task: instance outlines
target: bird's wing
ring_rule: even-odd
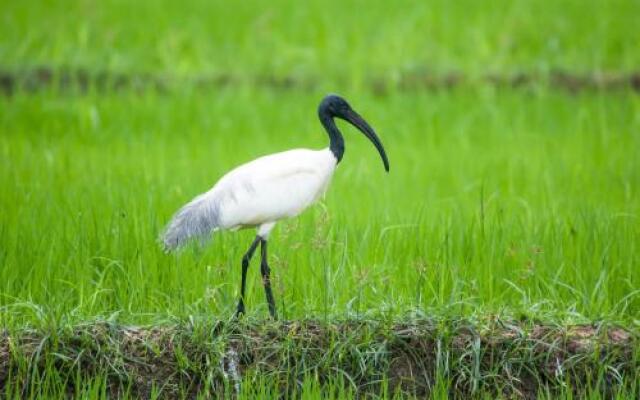
[[[275,154],[263,160],[259,159],[252,163],[247,164],[220,182],[220,194],[221,226],[225,228],[234,228],[258,225],[298,214],[316,200],[324,190],[335,165],[335,160],[317,152],[318,151],[294,151]]]
[[[219,180],[211,190],[198,196],[179,210],[173,217],[161,238],[166,250],[170,251],[179,247],[192,238],[205,237],[217,229],[234,229],[272,222],[284,217],[296,215],[313,202],[324,189],[335,164],[335,160],[328,155],[317,151],[298,149],[262,157],[242,165],[229,172]]]

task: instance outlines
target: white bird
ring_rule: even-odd
[[[295,149],[261,157],[238,167],[225,174],[209,191],[196,197],[177,212],[169,223],[161,238],[166,250],[171,251],[181,246],[190,239],[207,237],[217,230],[234,230],[257,227],[257,234],[242,260],[242,277],[241,290],[236,315],[244,314],[245,310],[244,300],[247,268],[257,247],[261,244],[261,272],[270,314],[276,319],[276,310],[269,277],[270,271],[267,261],[267,239],[277,220],[298,215],[322,196],[330,183],[333,174],[344,153],[344,140],[333,119],[340,118],[351,123],[370,139],[380,154],[386,171],[389,172],[389,163],[383,145],[374,131],[364,119],[358,115],[342,97],[328,94],[321,102],[318,109],[318,115],[330,139],[329,147],[321,150]]]

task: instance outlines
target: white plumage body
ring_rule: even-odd
[[[251,227],[259,227],[259,235],[265,238],[277,220],[298,215],[322,196],[328,187],[338,162],[330,150],[295,149],[261,157],[238,167],[225,174],[209,191],[198,196],[178,211],[169,224],[163,238],[166,249],[172,249],[178,247],[193,237],[203,237],[216,230],[223,229],[233,230]]]

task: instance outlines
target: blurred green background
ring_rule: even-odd
[[[639,63],[637,17],[640,12],[640,2],[619,0],[557,1],[494,1],[490,3],[471,1],[401,1],[391,4],[381,1],[311,1],[300,4],[283,1],[247,1],[231,5],[224,1],[143,1],[134,2],[118,1],[21,2],[11,1],[3,3],[0,54],[3,67],[18,68],[35,65],[78,66],[128,72],[141,71],[186,75],[215,72],[313,76],[319,79],[341,78],[353,84],[373,75],[393,80],[399,73],[420,69],[448,72],[454,70],[472,74],[483,74],[489,72],[546,71],[556,68],[579,72],[601,70],[627,71],[636,69]]]

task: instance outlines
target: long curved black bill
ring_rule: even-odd
[[[360,130],[374,145],[378,151],[381,157],[386,171],[389,172],[389,164],[387,156],[384,148],[379,138],[375,132],[365,120],[358,114],[354,110],[350,110],[345,114],[344,119],[349,122]]]

